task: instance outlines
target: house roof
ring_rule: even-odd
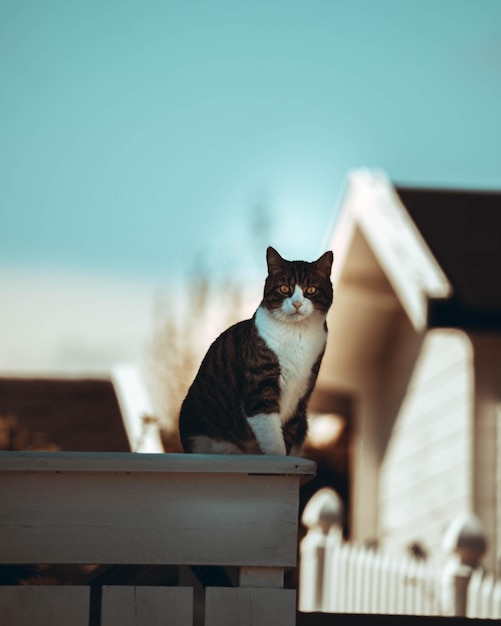
[[[111,451],[122,452],[131,451],[115,392],[111,381],[98,379],[62,379],[0,377],[0,449],[26,449],[80,451]]]
[[[476,191],[444,190],[395,186],[382,171],[356,170],[349,174],[341,201],[337,222],[327,244],[334,252],[333,280],[335,291],[334,303],[328,315],[329,340],[319,376],[316,392],[343,393],[356,397],[371,385],[378,390],[389,380],[404,380],[411,373],[424,333],[433,328],[448,328],[463,331],[483,330],[501,332],[501,296],[497,274],[501,264],[501,193]]]
[[[430,298],[428,309],[428,327],[456,327],[468,330],[501,330],[501,291],[499,287],[499,271],[501,267],[501,192],[470,191],[439,189],[411,188],[397,186],[396,191],[401,201],[453,288],[450,298]]]

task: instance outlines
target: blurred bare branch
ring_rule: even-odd
[[[181,313],[173,306],[170,295],[165,295],[158,300],[155,312],[154,329],[150,353],[152,393],[160,416],[160,425],[164,447],[169,452],[181,451],[181,447],[177,432],[177,424],[179,409],[207,348],[212,340],[227,327],[241,318],[242,296],[236,284],[228,277],[215,282],[205,272],[198,270],[188,283],[186,299]]]
[[[164,448],[168,452],[182,451],[178,433],[178,416],[181,405],[203,357],[210,344],[224,329],[242,319],[245,293],[249,290],[228,269],[224,274],[211,271],[203,259],[198,259],[183,287],[172,289],[158,298],[154,312],[154,328],[149,353],[149,384],[160,420],[160,426]],[[272,228],[272,215],[269,204],[265,198],[259,198],[250,206],[249,223],[249,244],[261,267],[264,262],[264,252],[269,244]]]
[[[273,226],[273,222],[272,213],[269,201],[265,194],[261,193],[254,201],[251,205],[249,214],[250,234],[251,243],[256,262],[262,266],[264,259],[264,252],[270,243],[272,238]]]

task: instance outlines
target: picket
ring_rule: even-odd
[[[481,590],[483,578],[483,573],[479,568],[471,577],[467,592],[467,617],[478,617],[481,610],[481,604],[480,600],[481,596]]]
[[[493,594],[492,604],[493,610],[493,614],[490,616],[494,619],[501,619],[501,580],[497,580],[494,587]]]

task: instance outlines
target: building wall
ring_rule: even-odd
[[[384,546],[390,549],[402,549],[411,542],[418,541],[434,551],[440,546],[444,530],[456,515],[472,505],[472,427],[474,378],[473,373],[473,351],[468,337],[460,331],[448,330],[432,330],[426,335],[407,393],[398,413],[382,460],[378,496],[379,537]]]
[[[379,505],[378,501],[380,469],[391,435],[395,418],[407,390],[421,346],[423,337],[416,333],[406,313],[401,309],[396,309],[390,316],[387,312],[385,324],[377,326],[372,320],[377,319],[374,314],[368,327],[374,334],[373,339],[378,336],[378,342],[368,355],[364,348],[363,344],[359,344],[356,354],[360,360],[365,363],[365,369],[358,373],[356,379],[359,385],[355,398],[353,415],[352,478],[352,488],[350,536],[354,541],[370,541],[377,539],[379,523],[378,516]]]
[[[473,509],[483,522],[488,540],[488,551],[484,559],[484,563],[488,569],[501,575],[501,338],[500,334],[476,333],[471,336],[475,357],[475,406],[473,460]]]

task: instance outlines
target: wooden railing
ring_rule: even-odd
[[[283,589],[284,569],[296,566],[299,492],[300,483],[314,475],[314,462],[290,457],[75,453],[2,452],[0,456],[0,564],[115,564],[236,566],[240,571],[239,586],[230,588],[206,587],[204,626],[245,624],[251,626],[292,626],[295,622],[296,603],[295,590]],[[193,625],[193,590],[189,587],[139,587],[105,586],[100,591],[100,608],[97,622],[101,625],[153,625],[167,622],[172,625]],[[0,586],[0,623],[21,626],[35,623],[40,626],[66,624],[88,626],[91,607],[90,586]]]

